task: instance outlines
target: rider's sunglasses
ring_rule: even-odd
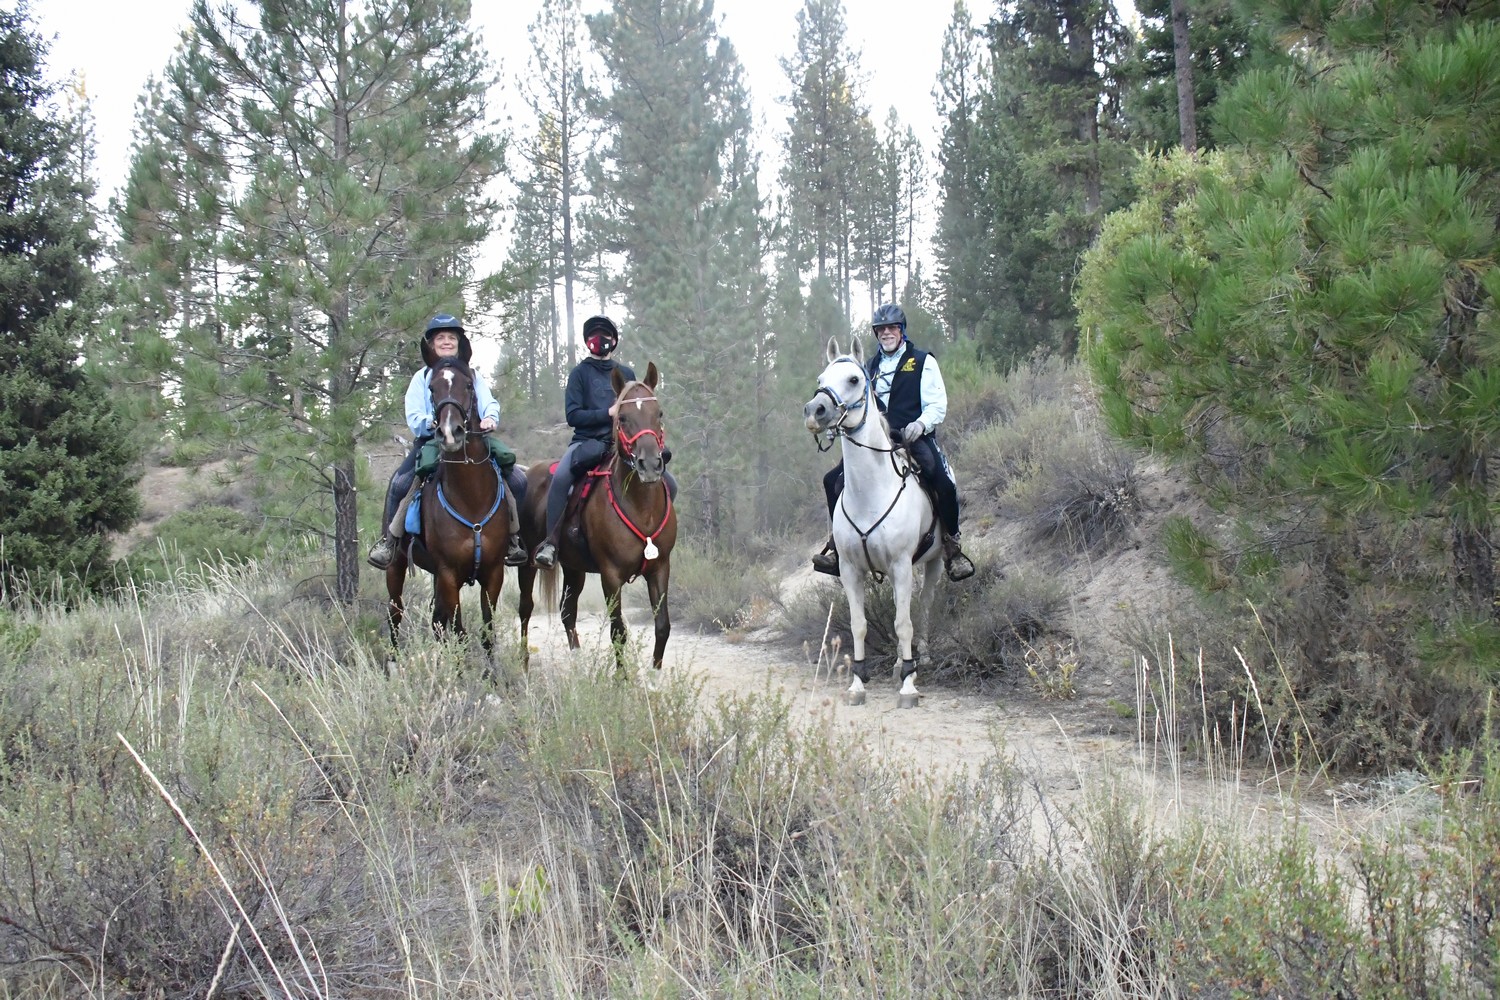
[[[887,331],[894,330],[899,331],[901,327],[897,324],[891,324],[889,325],[878,326],[873,329],[877,336],[878,336]]]

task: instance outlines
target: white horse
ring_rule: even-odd
[[[841,437],[845,486],[833,513],[832,535],[840,560],[840,576],[848,599],[853,646],[852,683],[845,696],[849,705],[863,705],[869,673],[865,661],[865,585],[870,574],[883,574],[892,578],[902,685],[897,704],[903,709],[917,706],[913,636],[918,635],[918,648],[925,659],[927,619],[941,562],[941,545],[933,506],[918,478],[918,470],[905,451],[894,446],[885,417],[879,413],[858,338],[853,339],[850,354],[841,353],[834,337],[827,344],[827,366],[819,376],[817,393],[804,405],[805,426],[818,438]],[[914,628],[912,610],[914,590],[918,597],[918,628]]]

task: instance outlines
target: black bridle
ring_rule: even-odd
[[[433,422],[434,429],[440,424],[445,408],[452,407],[458,411],[458,423],[466,440],[485,436],[486,432],[469,428],[478,407],[477,395],[471,370],[459,360],[444,358],[433,368],[429,381],[429,392],[432,392],[432,381],[441,371],[452,370],[465,379],[468,387],[466,403],[452,395],[434,403]],[[478,464],[489,459],[488,451],[478,459],[471,459],[466,448],[461,459],[450,459],[440,450],[440,462],[448,464]]]

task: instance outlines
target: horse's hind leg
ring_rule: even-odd
[[[529,669],[530,648],[529,643],[529,627],[530,619],[535,607],[533,589],[537,573],[535,566],[529,563],[519,568],[517,577],[518,587],[518,615],[523,669]]]
[[[586,579],[586,572],[580,569],[566,568],[563,573],[562,598],[560,612],[560,618],[566,634],[570,650],[580,649],[580,642],[577,631],[578,603],[582,587]]]

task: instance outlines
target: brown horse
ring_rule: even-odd
[[[439,448],[439,468],[422,495],[420,537],[408,535],[386,570],[391,641],[394,647],[404,612],[403,591],[409,563],[434,574],[433,629],[440,639],[449,627],[462,638],[464,634],[460,604],[461,588],[471,582],[480,583],[484,648],[491,652],[493,644],[492,616],[504,582],[506,546],[511,527],[499,466],[492,460],[477,412],[472,371],[457,358],[444,358],[431,371],[428,382],[433,402],[434,436]]]
[[[677,536],[677,519],[664,478],[665,444],[661,408],[655,393],[659,372],[650,362],[644,381],[626,381],[617,369],[612,377],[616,395],[612,449],[601,468],[578,480],[577,491],[588,490],[582,501],[572,500],[559,529],[557,552],[563,579],[561,618],[571,649],[580,647],[576,626],[578,597],[588,573],[598,573],[611,620],[611,636],[617,668],[622,669],[626,631],[621,608],[622,586],[639,576],[645,577],[655,625],[654,667],[660,670],[670,630],[668,595],[671,552]],[[520,516],[523,541],[533,553],[546,536],[546,499],[552,476],[549,463],[539,463],[528,469],[528,485]],[[539,569],[530,563],[519,570],[519,611],[521,639],[525,649],[534,602],[531,590]],[[557,568],[542,571],[544,592],[554,594]]]

